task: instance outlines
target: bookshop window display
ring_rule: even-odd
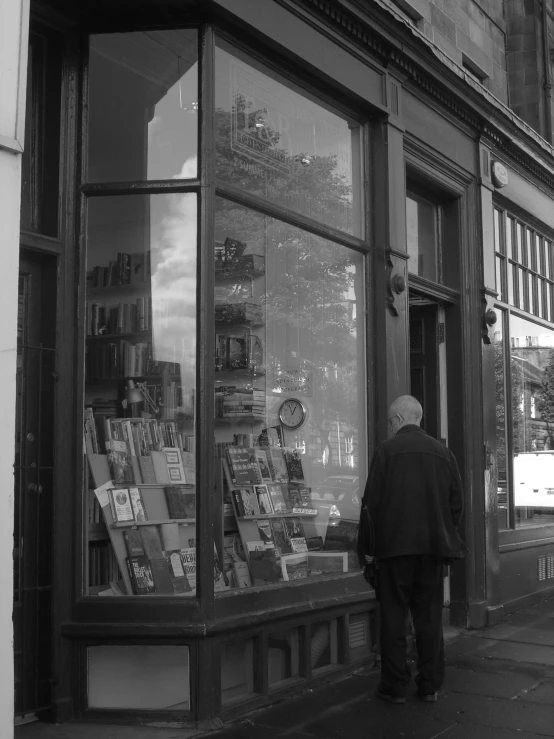
[[[222,574],[231,589],[266,586],[286,587],[291,583],[359,571],[355,549],[360,504],[360,480],[365,481],[364,274],[363,255],[342,244],[264,213],[263,200],[279,204],[292,214],[306,216],[320,224],[357,235],[360,231],[358,126],[313,101],[267,70],[244,59],[222,43],[216,50],[216,176],[223,192],[227,182],[245,193],[245,204],[217,197],[215,219],[215,414],[214,435],[219,493],[223,508]],[[257,196],[256,210],[248,206],[248,194]]]

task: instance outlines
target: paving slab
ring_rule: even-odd
[[[494,640],[505,641],[511,641],[515,643],[526,643],[554,647],[554,618],[549,628],[541,627],[535,624],[533,627],[525,627],[509,625],[507,624],[498,626],[494,630],[488,629],[478,634],[473,635],[472,638],[477,638],[490,639],[494,633]]]
[[[544,735],[520,730],[521,729],[512,730],[504,728],[499,729],[464,723],[456,726],[446,732],[437,739],[468,739],[469,736],[472,739],[544,739]]]
[[[517,700],[521,699],[527,702],[540,703],[552,706],[554,711],[554,680],[546,680],[537,683],[515,698]]]
[[[523,700],[514,700],[467,694],[453,691],[446,691],[439,694],[439,700],[434,704],[428,704],[442,720],[460,723],[469,722],[473,724],[505,729],[513,731],[517,729],[550,737],[554,737],[554,705],[544,705]]]
[[[72,722],[61,724],[49,724],[41,722],[35,722],[16,727],[15,735],[16,739],[191,739],[204,733],[197,730],[189,730],[181,728],[155,728],[144,726],[126,726],[102,724],[88,724]]]
[[[444,685],[445,690],[485,696],[512,699],[537,685],[537,677],[517,672],[510,672],[498,671],[493,674],[474,669],[461,669],[454,666],[447,670]]]
[[[547,647],[539,645],[529,644],[524,644],[516,642],[505,642],[499,641],[490,646],[489,644],[483,649],[479,650],[480,655],[486,658],[499,659],[508,659],[513,661],[545,665],[554,667],[554,647]]]

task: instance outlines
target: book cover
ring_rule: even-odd
[[[113,517],[115,522],[126,522],[135,520],[128,489],[122,488],[117,489],[111,489],[109,492],[110,501],[111,501]]]
[[[262,519],[257,521],[258,530],[260,539],[264,544],[265,548],[274,548],[273,534],[271,528],[270,521],[266,519]]]
[[[259,509],[253,489],[249,487],[245,487],[243,488],[233,489],[231,492],[232,498],[236,508],[237,516],[241,517],[248,516],[253,516],[259,514]]]
[[[133,488],[129,488],[129,494],[134,515],[136,521],[147,521],[147,516],[145,511],[144,502],[140,489],[136,487],[131,487]]]
[[[272,472],[273,480],[277,483],[286,483],[289,479],[283,451],[280,447],[274,447],[270,446],[267,450],[272,468]]]
[[[261,448],[256,448],[255,451],[256,458],[259,466],[261,477],[263,483],[271,483],[273,480],[267,454],[265,450]]]
[[[184,571],[180,552],[180,550],[164,552],[168,564],[170,576],[172,580],[174,594],[179,594],[186,593],[191,591],[191,587]]]
[[[168,563],[164,555],[162,558],[156,558],[149,561],[156,594],[161,595],[165,594],[170,595],[174,595],[174,588],[172,579],[170,573]]]
[[[286,502],[281,485],[277,484],[271,484],[267,486],[268,490],[271,500],[273,509],[275,513],[281,513],[287,511],[287,506]]]
[[[288,517],[283,519],[284,527],[285,531],[285,535],[287,539],[298,538],[305,538],[305,533],[303,523],[301,519],[296,517]]]
[[[165,552],[180,549],[180,542],[179,525],[173,522],[171,523],[165,523],[159,525],[162,544],[162,547]]]
[[[288,493],[292,508],[311,508],[311,488],[301,484],[288,484]]]
[[[145,554],[149,560],[158,559],[163,558],[163,554],[160,536],[157,526],[153,525],[151,526],[140,526],[140,533],[142,538]]]
[[[125,529],[122,534],[127,552],[129,558],[145,556],[145,554],[141,535],[137,527],[133,529]]]
[[[289,539],[291,547],[293,553],[308,552],[308,549],[306,540],[303,536]]]
[[[196,547],[182,549],[179,551],[184,572],[192,591],[196,589]]]
[[[323,538],[320,536],[312,536],[310,537],[306,537],[306,541],[308,549],[308,551],[320,551],[323,547]]]
[[[128,482],[135,483],[135,479],[129,451],[127,445],[123,440],[112,439],[106,442],[106,447],[108,462],[114,483],[119,484]]]
[[[286,537],[284,525],[284,519],[278,518],[270,520],[271,525],[274,544],[281,554],[292,553],[292,548],[290,544],[290,540]]]
[[[342,552],[323,552],[308,552],[308,566],[311,575],[319,575],[337,573],[343,573],[348,571],[348,554],[346,551]]]
[[[226,449],[232,481],[235,486],[262,484],[261,475],[255,453],[253,448],[249,448],[229,446]]]
[[[169,516],[171,519],[182,519],[186,518],[186,514],[183,497],[179,486],[165,486],[164,490]]]
[[[196,492],[184,489],[182,491],[182,500],[186,518],[196,518]]]
[[[180,452],[182,459],[184,470],[186,482],[188,484],[195,485],[196,483],[195,454],[189,451],[180,450]]]
[[[301,456],[297,449],[288,448],[284,448],[283,451],[288,474],[290,482],[295,482],[304,483],[304,477]]]
[[[240,560],[234,561],[232,566],[234,578],[235,586],[239,588],[243,588],[252,586],[252,581],[247,563]]]
[[[136,595],[146,595],[155,593],[155,587],[149,562],[145,556],[128,558],[128,563],[131,580],[133,584],[134,591]]]
[[[139,456],[138,459],[139,466],[141,473],[142,479],[145,484],[155,484],[157,480],[156,481],[156,476],[153,462],[152,458],[149,454],[148,456]]]
[[[287,581],[292,580],[303,579],[308,577],[308,555],[305,553],[299,553],[297,554],[291,554],[281,557],[281,567],[283,580]]]
[[[277,582],[281,579],[281,576],[278,553],[273,548],[267,548],[263,550],[251,552],[250,559],[250,566],[252,581],[254,585],[262,585]]]
[[[273,514],[274,512],[271,497],[268,490],[267,485],[259,485],[254,487],[255,493],[257,498],[260,514],[264,515]]]
[[[229,589],[229,582],[227,578],[226,574],[223,570],[222,566],[217,549],[214,542],[214,569],[213,573],[214,579],[214,592],[217,592]]]
[[[162,451],[165,457],[170,483],[175,484],[183,484],[187,482],[181,457],[180,450],[177,448],[164,447]]]

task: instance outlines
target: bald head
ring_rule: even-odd
[[[423,413],[422,406],[416,398],[410,395],[404,395],[397,398],[391,405],[389,411],[389,417],[397,416],[401,417],[402,421],[401,425],[406,425],[411,424],[420,425]]]

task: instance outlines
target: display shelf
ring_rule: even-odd
[[[159,519],[140,521],[115,522],[109,525],[111,529],[133,528],[142,526],[166,524],[166,523],[189,524],[196,523],[196,518],[176,519],[169,518],[167,519]],[[141,485],[138,487],[146,487]]]
[[[216,423],[227,423],[237,424],[242,422],[250,424],[257,423],[265,423],[267,419],[265,417],[253,416],[245,414],[241,414],[236,416],[216,417],[214,419]]]
[[[314,512],[307,513],[303,512],[288,512],[268,514],[258,514],[250,516],[236,516],[237,520],[242,520],[246,521],[250,520],[267,519],[271,519],[299,517],[315,517],[318,515],[318,511]]]
[[[91,334],[87,335],[87,341],[108,340],[112,340],[130,338],[138,336],[144,337],[145,336],[151,336],[152,332],[148,329],[146,330],[140,330],[129,332],[110,334],[106,333],[102,334]]]

